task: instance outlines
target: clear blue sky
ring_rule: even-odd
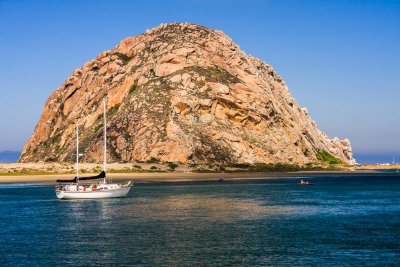
[[[178,1],[34,1],[0,0],[0,92],[0,150],[20,150],[31,134],[38,120],[46,99],[74,70],[104,50],[114,47],[125,37],[137,35],[164,22],[192,22],[224,31],[245,51],[271,64],[287,82],[292,93],[302,106],[306,106],[319,127],[331,137],[350,138],[355,153],[400,155],[400,1],[250,1],[216,0]]]

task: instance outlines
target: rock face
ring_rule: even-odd
[[[107,94],[108,161],[126,162],[137,160],[147,160],[153,157],[163,161],[203,163],[224,163],[228,162],[251,163],[257,162],[302,164],[318,162],[318,152],[325,151],[347,163],[353,162],[351,147],[349,140],[330,139],[319,130],[305,108],[301,108],[291,95],[285,83],[272,67],[256,58],[247,55],[224,33],[201,26],[187,23],[163,24],[138,36],[127,38],[112,50],[105,51],[75,71],[47,100],[41,118],[23,151],[20,162],[50,161],[70,161],[74,160],[75,138],[75,125],[80,124],[80,144],[85,162],[96,162],[102,160],[103,107],[102,100]]]

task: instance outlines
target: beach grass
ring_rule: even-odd
[[[161,162],[154,158],[144,161],[137,161],[133,163],[111,163],[107,165],[107,173],[171,173],[175,172],[180,173],[240,173],[263,172],[291,172],[314,171],[335,171],[348,170],[354,167],[343,164],[336,164],[338,162],[325,155],[327,159],[325,163],[319,164],[310,164],[302,165],[278,163],[277,164],[257,163],[252,164],[244,163],[207,164],[186,164],[174,162]],[[75,168],[73,163],[44,163],[24,163],[0,164],[0,176],[20,176],[43,175],[58,175],[75,174]],[[102,164],[90,163],[80,164],[79,174],[95,174],[101,172],[103,167]]]

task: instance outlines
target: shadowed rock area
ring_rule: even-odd
[[[108,160],[112,162],[128,162],[136,160],[147,160],[153,157],[163,161],[191,163],[252,163],[256,162],[302,164],[319,162],[321,153],[327,153],[347,163],[353,162],[350,140],[330,139],[318,129],[305,108],[301,108],[291,95],[283,79],[267,64],[254,57],[247,55],[223,32],[188,23],[161,24],[161,25],[138,36],[126,38],[115,48],[103,52],[77,70],[48,98],[41,117],[20,158],[19,162],[56,161],[73,161],[75,150],[75,125],[80,124],[80,146],[85,162],[98,162],[102,160],[103,108],[102,99],[107,95]]]

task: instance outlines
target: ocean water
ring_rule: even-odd
[[[326,266],[400,265],[400,176],[395,173],[383,173],[374,175],[316,175],[310,178],[317,185],[301,187],[295,184],[300,178],[236,182],[147,185],[138,185],[132,189],[128,197],[121,199],[70,201],[56,200],[53,186],[36,184],[0,184],[0,266],[86,266],[90,265],[117,266]]]

